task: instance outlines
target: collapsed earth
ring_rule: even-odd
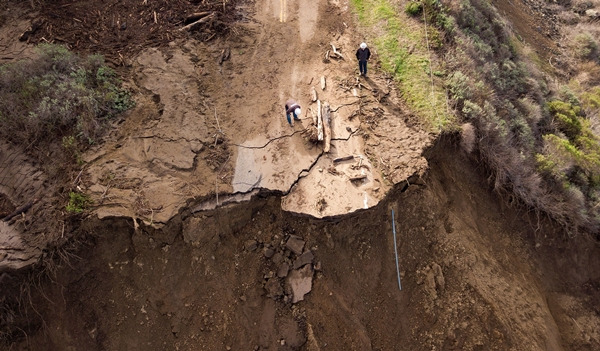
[[[0,2],[0,218],[0,346],[11,350],[600,350],[599,154],[600,60],[598,44],[600,1],[516,1],[273,0],[13,1]]]

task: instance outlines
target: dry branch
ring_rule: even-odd
[[[228,47],[221,51],[221,54],[219,58],[218,63],[220,65],[222,65],[222,63],[230,58],[231,52],[230,48]]]
[[[316,102],[318,98],[318,96],[315,88],[311,86],[311,98],[312,102]]]
[[[344,59],[343,55],[338,51],[334,45],[335,44],[330,44],[332,48],[332,54],[329,56],[332,58],[340,59]]]
[[[209,21],[215,18],[215,14],[213,11],[212,13],[202,18],[198,19],[198,20],[183,27],[179,29],[179,31],[183,31],[187,30],[191,31],[195,29],[200,25]]]
[[[197,21],[202,18],[207,16],[213,13],[212,11],[203,11],[205,12],[200,12],[194,13],[188,16],[184,19],[184,24],[190,24]]]

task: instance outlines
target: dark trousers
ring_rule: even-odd
[[[367,73],[367,61],[359,61],[359,70],[361,74],[366,75]]]
[[[292,123],[291,116],[293,115],[294,120],[299,120],[297,115],[296,115],[294,111],[293,111],[289,113],[286,112],[286,117],[289,124],[292,125]]]

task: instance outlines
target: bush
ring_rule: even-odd
[[[563,102],[559,100],[548,102],[547,106],[551,114],[556,117],[556,121],[559,130],[565,134],[572,141],[576,139],[576,137],[580,135],[582,131],[582,127],[581,122],[578,116],[580,112],[580,108],[569,103]]]
[[[574,41],[572,45],[574,51],[574,55],[579,59],[592,60],[597,60],[599,52],[598,49],[598,42],[594,39],[590,33],[585,32],[575,36]]]
[[[67,212],[74,214],[78,214],[83,212],[92,202],[88,195],[80,193],[74,192],[69,192],[69,201],[66,207]]]
[[[415,16],[417,16],[421,14],[423,9],[423,6],[421,2],[409,2],[406,6],[405,11],[408,15]]]
[[[0,66],[0,136],[10,141],[30,148],[61,139],[65,136],[72,136],[83,147],[94,143],[103,132],[108,121],[119,113],[131,108],[134,104],[129,92],[121,87],[114,71],[105,65],[102,56],[92,55],[84,59],[79,57],[62,46],[46,44],[39,46],[36,59]]]

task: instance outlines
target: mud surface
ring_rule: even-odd
[[[331,217],[374,206],[383,198],[392,185],[424,172],[427,165],[421,155],[432,139],[426,131],[406,126],[400,101],[390,83],[378,76],[366,80],[357,78],[352,58],[355,39],[342,23],[329,21],[328,16],[335,15],[348,22],[352,20],[348,8],[321,1],[292,3],[271,1],[258,1],[253,9],[244,10],[254,20],[239,25],[240,35],[208,44],[189,39],[176,41],[166,47],[146,49],[134,58],[132,85],[140,89],[139,106],[122,125],[113,140],[87,156],[88,165],[84,185],[97,201],[99,217],[126,216],[158,227],[164,224],[182,209],[190,199],[202,199],[230,193],[247,193],[257,188],[284,194],[282,205],[285,210],[317,217]],[[308,140],[306,132],[316,118],[317,104],[309,100],[312,87],[321,101],[331,105],[331,151],[324,154],[323,147]],[[299,101],[305,112],[293,128],[287,124],[284,111],[285,102],[290,96]],[[348,59],[322,61],[332,42]],[[335,158],[354,156],[349,161],[334,163]],[[321,87],[321,78],[325,78],[325,88]]]

